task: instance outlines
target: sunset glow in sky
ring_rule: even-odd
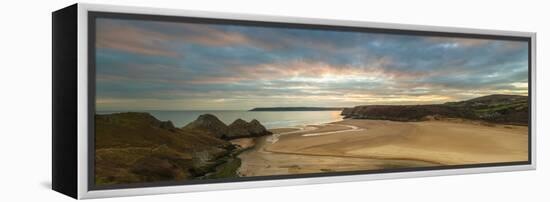
[[[203,24],[132,20],[123,20],[98,18],[96,30],[96,93],[98,110],[244,110],[256,107],[312,106],[319,107],[347,107],[371,104],[423,104],[462,100],[490,94],[513,94],[526,95],[528,86],[528,42],[495,40],[383,34],[338,31]]]

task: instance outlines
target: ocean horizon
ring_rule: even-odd
[[[306,125],[328,123],[343,120],[343,116],[340,115],[341,111],[257,111],[235,110],[126,110],[122,111],[96,111],[96,114],[108,114],[126,112],[146,112],[151,114],[161,121],[170,121],[177,127],[182,127],[195,120],[202,114],[211,114],[216,116],[223,122],[228,125],[239,118],[248,121],[255,119],[257,120],[268,129],[291,127],[297,127]]]

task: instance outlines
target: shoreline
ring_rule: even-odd
[[[248,121],[255,119],[259,120],[268,130],[282,128],[291,128],[295,126],[305,125],[320,124],[338,121],[342,121],[343,117],[340,111],[258,111],[236,110],[117,110],[105,110],[101,111],[97,111],[96,114],[101,115],[107,115],[130,112],[148,113],[163,121],[172,121],[176,127],[182,127],[194,121],[199,116],[203,114],[210,114],[214,115],[227,125],[231,124],[236,119],[242,119]],[[279,114],[290,114],[294,117],[291,119],[281,119],[281,117],[273,116]],[[320,113],[322,117],[311,120],[310,118],[316,116],[316,113]],[[334,118],[337,114],[338,118]]]

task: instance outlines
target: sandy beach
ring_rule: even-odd
[[[349,119],[328,124],[310,125],[297,129],[275,129],[273,135],[256,139],[254,148],[239,155],[243,162],[238,172],[242,176],[282,175],[289,174],[363,170],[410,167],[505,162],[524,161],[528,160],[528,128],[524,126],[500,125],[491,125],[462,120],[447,121],[397,122],[395,121]]]

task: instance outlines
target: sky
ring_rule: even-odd
[[[96,106],[98,111],[121,110],[246,110],[256,107],[297,107],[302,106],[325,107],[348,107],[373,104],[430,104],[469,99],[490,94],[507,94],[528,95],[528,42],[468,38],[423,36],[307,29],[299,29],[219,24],[210,24],[98,18],[96,24]]]

